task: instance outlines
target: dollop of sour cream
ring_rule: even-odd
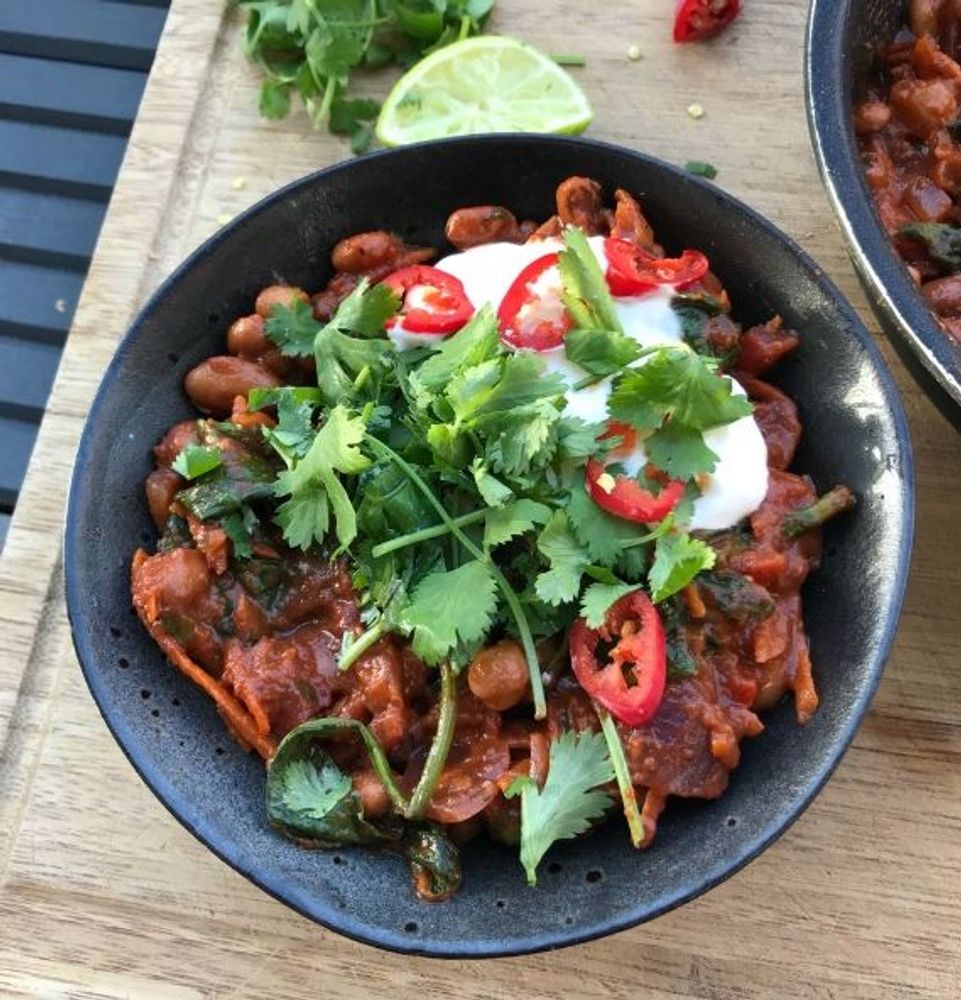
[[[695,500],[690,528],[714,531],[731,527],[760,507],[768,488],[767,448],[754,417],[750,416],[705,432],[705,442],[718,457],[715,471],[701,480],[702,495]],[[458,278],[475,309],[487,303],[496,311],[521,270],[538,258],[563,248],[561,241],[552,239],[521,244],[492,243],[447,256],[434,266]],[[626,334],[646,348],[664,345],[684,346],[680,321],[670,304],[675,292],[671,286],[661,286],[643,295],[614,298],[615,308]],[[562,347],[540,353],[545,371],[561,373],[567,385],[565,412],[589,422],[605,423],[608,419],[607,402],[612,388],[610,378],[577,390],[572,387],[589,373],[568,359]],[[399,350],[436,342],[436,336],[406,332],[401,323],[394,325],[388,334]],[[630,455],[618,459],[627,472],[633,475],[648,462],[641,442]],[[607,268],[603,237],[591,237],[588,241],[603,270]],[[732,391],[744,395],[744,389],[732,378]],[[554,271],[557,291],[560,295],[560,280]]]

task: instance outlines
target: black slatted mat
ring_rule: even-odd
[[[1,549],[65,340],[165,19],[170,0],[0,0],[0,545]]]

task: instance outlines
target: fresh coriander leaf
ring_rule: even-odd
[[[484,419],[483,428],[490,442],[485,453],[488,462],[495,471],[514,476],[528,474],[533,468],[542,468],[553,459],[557,446],[557,427],[560,421],[560,414],[549,398]]]
[[[352,789],[352,782],[348,776],[334,769],[318,767],[310,760],[296,760],[289,763],[283,776],[283,790],[285,805],[305,818],[312,820],[323,820],[330,812]]]
[[[373,40],[368,48],[364,58],[364,64],[365,68],[373,70],[380,69],[391,64],[395,60],[395,55],[392,49],[388,46]]]
[[[332,103],[330,112],[329,127],[331,132],[341,135],[352,135],[362,123],[370,123],[376,121],[381,106],[379,101],[364,98],[352,99],[337,97]]]
[[[395,294],[384,285],[371,286],[364,278],[340,305],[331,320],[317,330],[313,342],[313,351],[318,384],[326,402],[331,405],[354,398],[366,374],[371,376],[376,390],[393,347],[382,335],[385,324],[396,311],[398,303]]]
[[[686,482],[684,492],[681,499],[672,513],[661,523],[663,527],[669,520],[672,527],[682,528],[689,524],[693,516],[694,510],[694,503],[701,494],[700,488],[695,480]]]
[[[291,83],[268,79],[262,84],[259,99],[259,110],[261,115],[268,120],[278,120],[286,117],[290,110],[290,95]]]
[[[732,391],[733,381],[717,372],[716,363],[691,351],[666,348],[656,353],[644,364],[625,373],[620,379],[609,400],[609,412],[614,419],[631,424],[639,429],[651,429],[659,425],[661,416],[669,415],[692,430],[704,430],[732,422],[750,414],[753,409],[747,398]]]
[[[922,242],[926,247],[931,258],[945,274],[951,274],[961,272],[961,228],[950,224],[930,222],[926,223],[914,223],[900,227],[899,234]]]
[[[563,230],[564,249],[560,251],[558,263],[563,285],[563,301],[576,327],[586,330],[603,330],[623,334],[623,329],[605,278],[597,259],[584,234],[576,227],[568,226]]]
[[[445,397],[458,421],[466,424],[475,414],[477,408],[483,404],[500,380],[502,372],[502,362],[500,358],[494,358],[460,370],[451,380],[446,390]]]
[[[372,124],[368,123],[359,123],[351,134],[350,141],[351,152],[356,155],[361,155],[369,151],[374,135],[374,128]]]
[[[564,346],[566,357],[592,375],[606,376],[622,370],[641,356],[641,348],[637,341],[623,333],[609,330],[591,329],[572,329],[565,335]]]
[[[329,530],[330,518],[330,506],[323,484],[318,484],[317,488],[310,492],[304,491],[295,493],[277,507],[275,518],[276,523],[282,528],[285,541],[293,548],[299,548],[306,550],[313,544],[322,542]]]
[[[218,448],[199,445],[195,443],[189,443],[181,450],[171,464],[172,469],[188,480],[192,480],[213,470],[222,464],[222,455]]]
[[[399,626],[412,633],[412,647],[416,655],[429,664],[435,665],[447,658],[459,645],[482,641],[488,632],[496,605],[495,583],[487,563],[474,559],[452,571],[431,573],[420,581],[413,590],[409,603],[399,616]]]
[[[633,550],[624,548],[625,544],[635,542],[649,533],[647,527],[611,515],[598,506],[588,494],[582,482],[576,482],[571,487],[566,512],[577,540],[586,549],[591,561],[612,568],[624,554]]]
[[[358,447],[365,434],[365,423],[362,417],[352,415],[342,406],[335,406],[316,435],[307,453],[289,470],[280,474],[274,488],[276,496],[290,496],[278,509],[277,518],[284,531],[285,540],[293,547],[308,548],[313,542],[322,543],[329,527],[329,512],[333,510],[336,522],[336,536],[341,547],[347,547],[356,536],[356,515],[345,490],[336,473],[357,474],[371,463]]]
[[[535,589],[538,596],[547,603],[555,605],[574,600],[580,591],[581,577],[590,560],[585,548],[580,544],[571,527],[567,515],[562,511],[554,511],[537,540],[538,551],[550,561],[550,569],[539,574],[535,582]]]
[[[289,307],[279,304],[274,306],[265,324],[265,333],[280,349],[282,354],[289,356],[310,356],[313,352],[315,337],[323,326],[314,317],[312,307],[306,302],[296,299]]]
[[[631,584],[618,581],[614,583],[607,583],[595,582],[586,589],[581,602],[581,614],[590,628],[597,629],[603,625],[607,612],[614,603],[626,595],[640,588],[640,584]]]
[[[317,381],[325,402],[329,405],[351,400],[360,390],[364,372],[373,377],[375,388],[386,368],[387,360],[393,350],[389,341],[385,339],[362,339],[345,334],[329,324],[317,333],[314,345],[314,353]]]
[[[364,472],[358,484],[357,494],[360,499],[357,509],[358,527],[360,534],[375,542],[393,538],[434,525],[437,520],[436,514],[406,475],[393,464],[378,463]]]
[[[689,479],[700,473],[707,473],[715,470],[718,457],[706,443],[701,431],[690,428],[671,419],[645,439],[644,445],[651,462],[670,477],[684,480]]]
[[[541,790],[530,777],[517,777],[504,793],[508,797],[521,796],[521,840],[520,859],[526,871],[529,885],[536,885],[536,868],[551,845],[559,840],[574,838],[586,832],[594,822],[602,818],[611,806],[611,799],[600,787],[613,781],[615,777],[603,734],[583,730],[577,737],[570,731],[561,734],[550,746],[548,776]]]
[[[585,568],[585,573],[593,580],[603,584],[612,585],[620,582],[613,572],[609,568],[595,564],[591,564]]]
[[[285,6],[279,5],[273,0],[257,0],[253,2],[242,0],[239,5],[249,10],[245,34],[245,49],[249,56],[264,64],[263,53],[270,51],[292,53],[296,51],[298,44],[297,36],[287,28],[288,12]]]
[[[608,400],[608,412],[613,420],[632,426],[640,431],[650,431],[660,426],[664,416],[666,405],[663,400],[653,398],[645,381],[634,377],[641,369],[632,369],[616,381]],[[649,367],[650,362],[641,368]]]
[[[385,325],[397,313],[400,304],[397,296],[389,287],[383,284],[371,285],[368,279],[364,278],[340,304],[335,313],[324,329],[333,329],[343,333],[350,333],[369,338],[383,338]]]
[[[607,430],[606,424],[589,423],[580,418],[563,414],[556,424],[557,434],[557,456],[561,461],[583,459],[589,457],[602,450],[602,446],[598,443],[598,437]]]
[[[485,503],[492,507],[498,507],[513,499],[515,492],[490,473],[484,464],[477,458],[472,465],[472,472],[477,489]]]
[[[422,408],[428,406],[433,396],[444,390],[458,372],[492,359],[501,352],[496,318],[489,306],[485,305],[477,311],[468,323],[458,332],[440,343],[435,353],[422,362],[409,378],[416,405]]]
[[[283,457],[288,458],[292,456],[302,457],[309,450],[313,436],[313,427],[312,423],[313,407],[309,402],[299,400],[292,392],[280,395],[277,405],[278,422],[275,428],[264,428],[264,436]]]
[[[471,448],[470,443],[465,436],[461,434],[454,425],[445,423],[435,423],[430,425],[426,436],[427,442],[433,453],[436,461],[449,470],[462,468],[471,461]]]
[[[363,440],[365,432],[365,422],[361,416],[353,415],[343,406],[336,406],[331,410],[327,420],[317,433],[310,451],[292,472],[285,473],[291,483],[296,486],[313,475],[317,469],[330,468],[345,474],[357,474],[371,463],[358,447]]]
[[[280,387],[259,387],[251,389],[248,393],[247,398],[248,407],[252,410],[260,410],[272,406],[277,406],[283,398],[299,403],[305,403],[319,406],[323,401],[322,395],[318,389],[310,387],[294,386],[282,386]]]
[[[530,499],[522,498],[499,507],[492,508],[485,519],[484,540],[484,548],[491,548],[504,543],[510,539],[533,530],[535,525],[546,523],[551,513],[549,507]]]
[[[308,111],[315,102],[316,98],[321,91],[317,80],[311,71],[309,64],[305,61],[299,66],[294,79],[294,84],[299,92]]]
[[[375,0],[323,0],[323,22],[315,18],[315,24],[319,25],[311,34],[305,47],[305,56],[315,74],[326,79],[331,78],[342,79],[347,77],[351,70],[361,62],[372,35],[373,23],[377,13]]]
[[[685,170],[691,174],[712,180],[717,177],[718,169],[708,162],[702,161],[692,161],[685,162]]]
[[[657,539],[654,559],[648,576],[653,602],[659,603],[681,590],[702,571],[713,568],[716,558],[715,550],[702,541],[682,533],[667,533]]]
[[[505,413],[509,414],[527,405],[549,398],[559,398],[563,396],[566,386],[561,373],[545,373],[541,361],[533,351],[509,354],[466,370],[452,383],[447,395],[458,420],[475,422],[482,418]]]
[[[435,42],[440,36],[444,28],[444,12],[447,6],[446,0],[442,0],[438,3],[431,0],[392,0],[391,7],[399,28],[408,35],[425,43]]]

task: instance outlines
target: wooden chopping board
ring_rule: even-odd
[[[110,736],[87,692],[72,652],[63,606],[60,542],[67,479],[84,417],[102,370],[133,313],[168,272],[221,222],[292,178],[350,155],[340,141],[311,130],[301,112],[283,123],[265,123],[256,112],[257,78],[242,56],[239,21],[217,0],[175,0],[63,361],[0,568],[0,996],[190,1000],[194,998],[519,998],[954,998],[961,994],[961,613],[961,558],[955,512],[961,489],[961,438],[917,389],[885,341],[881,345],[901,387],[912,426],[918,469],[918,529],[911,583],[896,646],[874,707],[835,777],[804,817],[764,856],[709,895],[646,926],[564,952],[482,963],[402,958],[353,943],[300,918],[232,872],[183,830],[143,786]],[[810,250],[876,329],[844,251],[815,170],[803,109],[802,64],[805,6],[796,0],[748,0],[742,20],[714,45],[676,48],[670,43],[671,0],[595,4],[582,0],[499,0],[493,27],[553,52],[583,52],[588,66],[575,72],[597,107],[590,134],[677,161],[710,160],[719,168],[718,184],[763,212]],[[700,121],[685,112],[694,101],[706,109]],[[633,43],[644,53],[638,62],[626,58]]]

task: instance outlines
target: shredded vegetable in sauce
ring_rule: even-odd
[[[818,498],[809,479],[788,470],[802,431],[795,404],[763,377],[800,339],[777,318],[743,331],[707,258],[693,249],[666,256],[635,198],[621,190],[609,209],[596,182],[572,176],[557,190],[557,214],[542,224],[518,220],[503,206],[462,207],[447,221],[447,257],[381,230],[347,237],[332,250],[333,277],[314,295],[286,284],[267,287],[227,332],[227,353],[204,360],[187,375],[184,389],[201,415],[173,426],[155,448],[156,468],[146,480],[147,505],[161,535],[154,553],[138,548],[132,562],[132,600],[142,622],[173,665],[209,695],[238,743],[266,760],[266,815],[279,832],[306,846],[372,845],[407,858],[418,896],[446,900],[462,881],[457,846],[482,835],[517,846],[529,883],[554,842],[581,835],[622,809],[635,847],[649,845],[669,797],[714,798],[723,794],[742,739],[762,732],[761,712],[792,692],[799,723],[809,720],[818,703],[802,618],[800,588],[820,559],[820,525],[854,504],[843,485]]]

